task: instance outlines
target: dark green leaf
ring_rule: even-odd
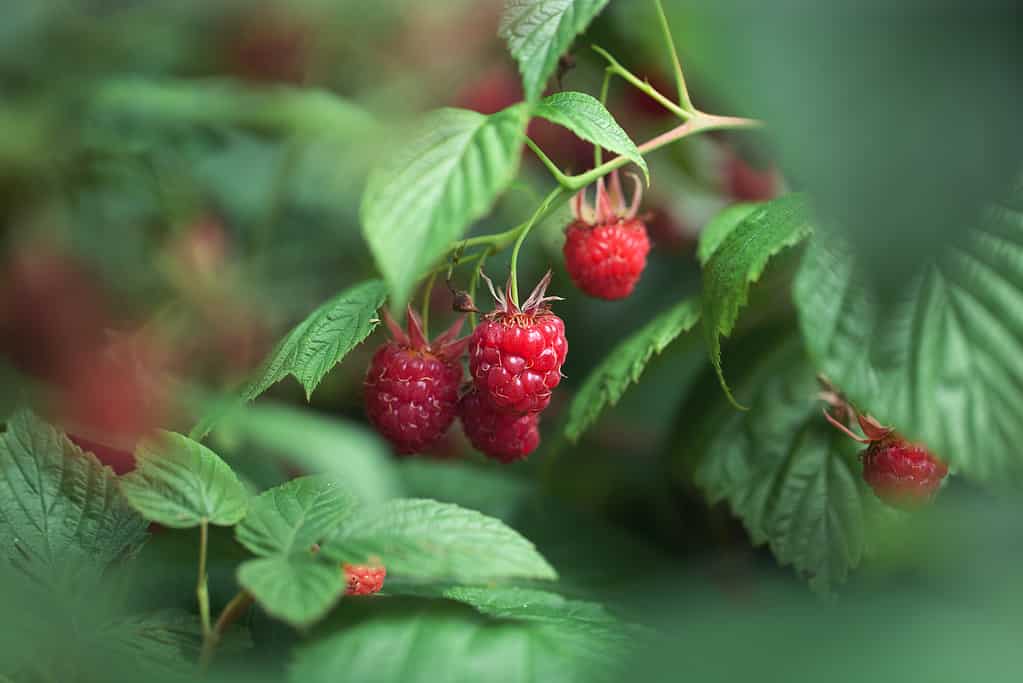
[[[248,498],[247,492],[230,467],[211,450],[187,437],[170,432],[161,432],[158,436],[140,443],[135,453],[137,469],[121,479],[122,489],[133,506],[149,519],[171,528],[190,528],[205,523],[226,526],[235,525],[245,516]]]
[[[245,400],[251,401],[289,374],[296,378],[305,389],[307,400],[326,374],[373,331],[377,324],[376,315],[386,296],[385,286],[380,280],[370,280],[348,289],[322,305],[291,331],[274,349],[262,367],[241,393]]]
[[[686,299],[660,315],[628,338],[613,350],[590,374],[572,402],[565,431],[567,437],[572,441],[577,441],[586,430],[596,421],[605,407],[613,405],[620,399],[629,385],[637,381],[653,355],[661,352],[682,333],[691,329],[700,319],[701,313],[699,299]]]
[[[713,436],[702,448],[702,457],[696,472],[696,481],[713,503],[724,500],[742,521],[755,544],[768,544],[781,564],[791,564],[800,575],[807,577],[815,588],[824,590],[845,580],[849,571],[859,565],[872,535],[868,524],[885,512],[881,504],[861,480],[856,454],[859,445],[825,422],[815,372],[798,343],[791,343],[769,354],[746,379],[740,395],[750,403],[749,412],[728,411],[721,422],[713,425]]]
[[[649,170],[645,160],[633,141],[599,100],[585,93],[566,91],[556,93],[542,100],[534,111],[536,115],[569,129],[580,138],[630,159],[641,168],[649,184]]]
[[[238,581],[270,615],[296,626],[305,626],[313,623],[323,617],[343,594],[346,583],[340,566],[308,553],[276,556],[246,561],[238,570]]]
[[[812,233],[809,210],[804,196],[791,194],[764,204],[751,212],[728,233],[705,265],[703,272],[703,327],[712,362],[729,399],[734,401],[728,388],[721,366],[720,337],[731,335],[741,309],[747,302],[750,285],[758,280],[763,273],[770,258],[785,248],[798,244]]]
[[[47,584],[70,586],[97,582],[110,564],[139,545],[145,537],[146,522],[128,503],[118,488],[116,476],[91,454],[83,452],[63,434],[25,410],[14,413],[0,440],[0,548],[4,561],[24,567]]]
[[[1023,255],[1023,204],[1018,199],[991,209],[979,228],[967,231],[963,240],[947,246],[929,268],[904,282],[899,296],[877,297],[869,282],[862,279],[851,254],[840,243],[815,240],[805,256],[794,288],[804,338],[821,371],[864,410],[908,436],[922,440],[934,452],[974,478],[995,482],[1023,477],[1023,460],[1018,454],[1023,437],[1023,424],[1016,409],[1023,404]]]
[[[516,578],[555,579],[557,574],[530,542],[500,521],[458,506],[424,499],[402,499],[362,509],[347,521],[339,533],[325,543],[321,552],[338,561],[360,563],[379,558],[391,574],[421,579],[443,580],[462,583],[485,582]]]
[[[506,0],[499,31],[519,65],[527,100],[534,101],[542,92],[549,78],[553,74],[559,59],[571,46],[576,36],[583,32],[594,18],[607,4],[609,0]]]
[[[514,178],[517,170],[529,111],[524,105],[517,105],[490,116],[459,109],[443,109],[428,116],[417,135],[371,174],[361,205],[361,218],[364,236],[390,289],[392,309],[404,307],[419,277],[440,259],[471,223],[487,213],[496,199]]]
[[[307,553],[313,545],[334,532],[343,519],[353,512],[356,500],[330,476],[317,475],[298,478],[264,492],[252,500],[245,518],[235,531],[236,537],[241,544],[257,555],[268,556],[280,554]]]

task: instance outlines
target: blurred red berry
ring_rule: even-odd
[[[111,446],[102,444],[73,434],[68,434],[68,438],[82,450],[94,454],[101,463],[109,467],[119,476],[135,470],[135,460],[132,452]]]
[[[860,455],[863,466],[863,477],[881,500],[894,507],[911,508],[929,502],[937,491],[948,472],[947,465],[933,456],[924,446],[908,442],[895,434],[880,441],[872,443]]]
[[[355,565],[344,562],[343,567],[346,583],[345,595],[354,596],[362,596],[378,593],[383,587],[386,576],[386,568],[382,566],[364,565]]]
[[[394,338],[382,346],[374,355],[364,381],[366,408],[370,421],[400,454],[418,453],[429,449],[443,437],[456,415],[459,387],[462,380],[462,368],[459,358],[468,343],[468,338],[455,339],[462,325],[462,319],[431,343],[426,340],[419,317],[408,307],[408,333],[402,330],[385,310],[383,316]]]
[[[229,69],[243,79],[263,83],[301,84],[306,80],[311,64],[313,36],[311,28],[292,13],[288,12],[285,4],[278,7],[267,7],[256,11],[243,18],[240,25],[229,37],[226,49]]]
[[[777,174],[773,169],[757,169],[753,167],[740,157],[732,153],[727,158],[724,165],[724,180],[725,190],[728,195],[738,201],[764,201],[775,198],[780,190]]]
[[[645,268],[650,245],[645,225],[636,215],[642,195],[641,181],[636,177],[636,188],[631,205],[627,207],[618,174],[614,172],[611,177],[611,191],[606,190],[602,179],[598,181],[594,208],[586,205],[585,189],[577,194],[573,203],[575,221],[568,226],[563,251],[567,270],[574,283],[583,291],[591,296],[607,300],[618,300],[630,295]]]
[[[552,390],[560,383],[562,366],[567,355],[568,347],[563,321],[549,310],[548,302],[560,299],[544,295],[552,277],[549,271],[521,307],[516,305],[511,295],[510,285],[504,294],[497,292],[491,282],[487,280],[497,305],[474,330],[469,345],[470,371],[477,390],[486,397],[494,408],[500,412],[521,414],[540,412],[549,404]]]
[[[473,447],[489,457],[504,463],[510,463],[525,458],[536,449],[540,441],[538,412],[519,415],[502,413],[494,409],[486,398],[479,391],[474,390],[464,395],[459,404],[459,416],[465,433]]]

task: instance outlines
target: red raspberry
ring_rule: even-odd
[[[499,413],[490,405],[486,398],[477,391],[473,390],[462,398],[459,404],[459,414],[465,434],[475,448],[490,457],[503,463],[509,463],[523,459],[535,450],[540,441],[538,412],[521,415]]]
[[[611,177],[611,191],[607,193],[602,179],[598,181],[595,208],[587,205],[584,190],[577,194],[573,202],[574,221],[568,226],[563,251],[567,270],[574,283],[588,295],[607,300],[618,300],[630,295],[645,268],[650,245],[645,224],[636,215],[642,195],[642,187],[638,177],[631,206],[626,206],[619,176],[615,171]]]
[[[860,454],[863,465],[863,477],[881,500],[894,507],[911,508],[929,502],[939,488],[948,471],[947,465],[936,458],[922,445],[910,443],[894,435],[880,441],[874,442]]]
[[[381,434],[390,441],[400,454],[412,454],[428,449],[442,438],[456,416],[459,389],[462,379],[462,367],[458,359],[469,339],[454,340],[463,323],[461,319],[432,343],[426,341],[420,320],[409,307],[407,335],[384,310],[384,319],[394,339],[382,346],[374,356],[364,381],[366,408],[369,419]]]
[[[496,308],[484,317],[471,336],[469,344],[469,367],[477,390],[486,397],[497,412],[519,414],[540,412],[549,404],[552,390],[561,382],[560,369],[565,360],[568,348],[563,321],[549,310],[547,303],[560,298],[544,296],[552,275],[549,271],[520,308],[513,301],[509,286],[504,294],[498,293],[488,278],[488,284],[497,302]]]
[[[383,587],[386,576],[386,568],[382,566],[364,565],[354,565],[344,562],[343,567],[346,583],[345,595],[370,595],[379,592]]]
[[[825,417],[833,425],[858,442],[868,444],[859,456],[863,464],[863,477],[880,499],[891,506],[907,509],[917,507],[930,501],[939,488],[948,471],[947,465],[935,457],[922,445],[909,442],[896,434],[892,428],[883,426],[875,418],[860,413],[837,394],[829,389],[824,396],[847,420],[851,415],[855,416],[865,436],[861,438],[825,410]]]

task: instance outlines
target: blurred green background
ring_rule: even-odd
[[[307,405],[298,383],[282,381],[250,410],[224,422],[211,441],[256,488],[267,487],[300,470],[337,470],[371,499],[415,494],[456,502],[504,519],[537,544],[564,576],[559,589],[571,597],[599,600],[656,636],[636,660],[618,662],[653,680],[1018,680],[1023,668],[1015,642],[1022,625],[1018,506],[953,478],[937,504],[891,535],[838,595],[822,601],[750,539],[723,505],[708,506],[691,481],[692,458],[730,414],[698,336],[684,337],[651,363],[642,380],[575,446],[560,437],[566,406],[590,370],[629,332],[700,287],[695,241],[709,218],[731,203],[767,199],[794,188],[810,192],[825,227],[849,234],[871,279],[890,292],[1018,180],[1021,145],[1019,6],[992,1],[667,1],[666,5],[694,97],[704,110],[765,119],[764,133],[698,136],[650,156],[652,183],[645,203],[655,250],[633,297],[613,304],[588,300],[573,289],[559,262],[563,213],[545,222],[526,245],[519,278],[533,282],[552,266],[571,345],[566,378],[542,424],[544,443],[528,463],[502,468],[484,462],[455,430],[434,459],[398,463],[366,428],[361,405],[361,378],[381,331],[334,369]],[[522,99],[516,67],[497,37],[500,0],[314,0],[263,2],[216,0],[9,0],[0,23],[0,414],[28,398],[83,441],[110,450],[114,461],[151,424],[186,432],[212,401],[230,393],[288,329],[329,297],[376,272],[358,224],[359,197],[369,168],[422,113],[444,105],[491,113]],[[77,609],[14,589],[5,596],[0,655],[66,656],[82,663],[83,680],[139,680],[83,641],[89,604]],[[596,42],[667,93],[672,87],[650,2],[613,0],[574,49],[575,64],[554,87],[597,93],[604,66],[587,47]],[[789,288],[796,257],[779,259],[761,282],[725,351],[729,375],[738,378],[797,332]],[[186,534],[154,535],[125,591],[138,608],[190,609],[194,543]],[[527,151],[518,181],[473,233],[502,231],[527,217],[552,182]],[[618,81],[607,106],[634,139],[641,142],[673,125],[668,114]],[[250,623],[260,662],[239,680],[279,680],[296,635],[256,614]],[[592,150],[561,128],[534,124],[529,133],[561,167],[579,173],[592,164]],[[214,602],[228,600],[240,551],[226,534],[217,542],[212,571]],[[522,656],[520,648],[495,646],[473,666],[494,673]],[[25,624],[66,609],[75,617],[70,631],[34,631]],[[418,665],[422,680],[446,680],[444,651]],[[438,286],[433,303],[434,327],[452,318],[448,293]],[[487,262],[491,277],[505,278],[508,253]]]

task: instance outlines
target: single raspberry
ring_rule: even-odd
[[[586,202],[585,189],[578,193],[573,201],[574,220],[567,228],[563,252],[567,270],[574,283],[588,295],[607,300],[618,300],[630,295],[645,268],[650,245],[645,224],[636,214],[642,195],[642,184],[636,176],[636,189],[630,206],[626,206],[620,180],[617,171],[611,174],[610,192],[605,190],[603,178],[597,184],[595,206],[591,207]]]
[[[344,562],[343,567],[346,583],[345,595],[370,595],[379,592],[383,587],[386,576],[386,567],[379,565],[354,565]]]
[[[922,445],[909,442],[897,434],[892,428],[883,426],[871,416],[862,414],[846,404],[841,404],[836,407],[848,418],[850,414],[855,416],[865,436],[860,437],[825,411],[825,415],[832,424],[858,442],[868,444],[859,456],[863,466],[863,478],[881,500],[894,507],[910,509],[929,502],[940,487],[943,480],[948,473],[948,466],[933,455]]]
[[[560,370],[565,360],[568,348],[563,321],[549,310],[548,302],[561,299],[544,295],[551,278],[549,271],[521,307],[514,302],[509,285],[504,294],[497,292],[488,278],[488,284],[497,304],[494,310],[486,315],[472,333],[469,344],[469,366],[476,388],[498,412],[519,414],[540,412],[549,404],[552,390],[561,382]]]
[[[465,434],[475,448],[490,457],[503,463],[510,463],[525,458],[536,449],[540,441],[538,412],[520,415],[500,413],[495,410],[484,396],[474,389],[464,396],[459,403],[459,414]]]
[[[375,353],[364,381],[366,409],[370,421],[385,438],[389,440],[400,454],[412,454],[428,449],[442,438],[456,416],[459,389],[462,379],[462,366],[458,359],[468,343],[468,338],[455,339],[463,323],[461,319],[432,343],[426,341],[419,318],[409,307],[408,312],[408,334],[402,330],[385,310],[383,317],[394,338]]]

